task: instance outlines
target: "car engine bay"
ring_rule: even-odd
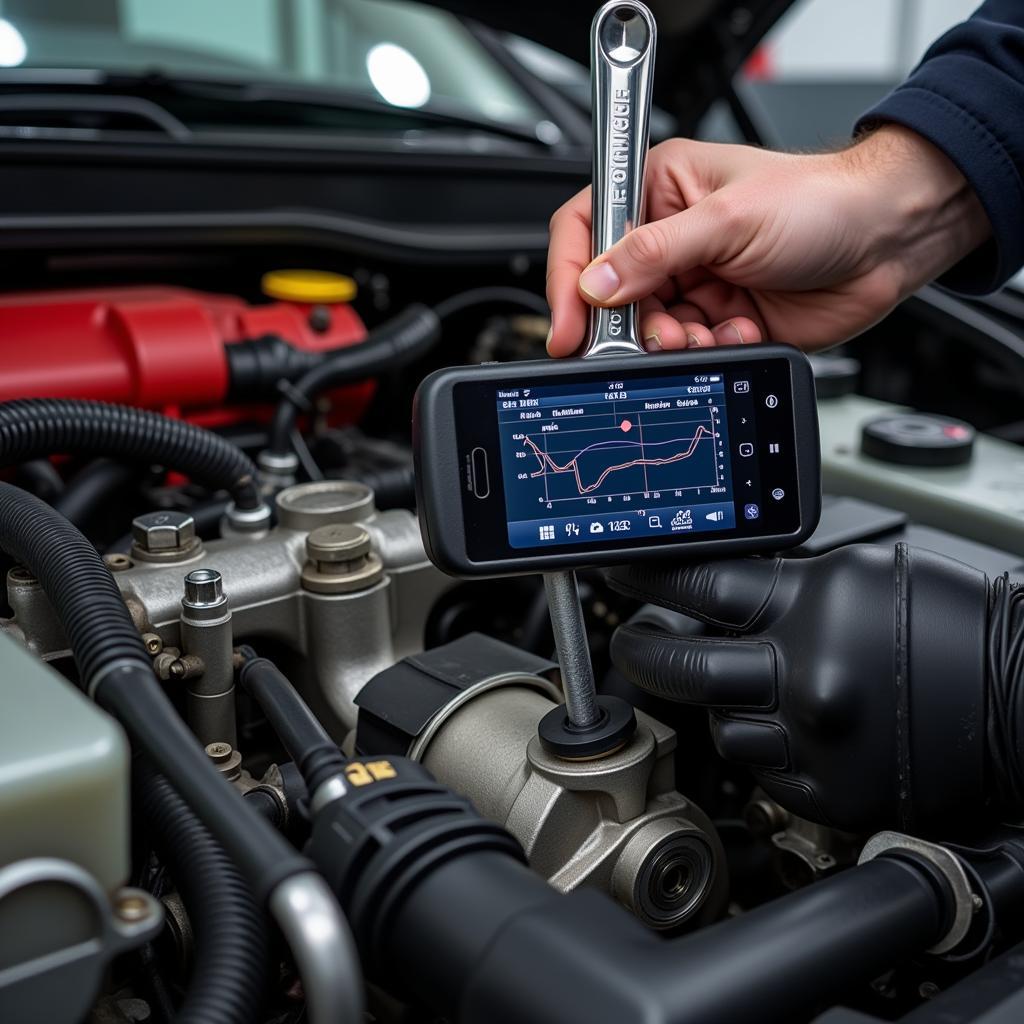
[[[601,750],[556,751],[543,726],[569,702],[557,596],[538,574],[460,580],[437,569],[422,535],[410,416],[418,384],[434,370],[541,359],[550,318],[543,294],[543,233],[529,216],[580,182],[580,160],[564,153],[555,168],[525,168],[536,191],[508,214],[529,227],[510,235],[487,223],[449,225],[433,242],[396,209],[340,225],[297,214],[288,228],[233,216],[191,225],[108,216],[119,170],[83,189],[97,208],[61,224],[32,209],[0,261],[9,274],[0,298],[0,553],[7,586],[0,635],[0,1024],[327,1024],[331,1022],[526,1024],[881,1024],[1007,1023],[1024,1019],[1024,831],[1006,807],[1020,804],[1019,682],[1024,678],[1024,427],[1020,297],[991,306],[926,289],[852,344],[812,360],[821,458],[821,519],[796,548],[758,558],[580,568],[577,648],[588,650],[601,708],[624,708],[629,722]],[[497,193],[516,177],[492,155],[480,156],[479,186]],[[953,728],[919,701],[927,678]],[[421,216],[441,218],[460,203],[447,194]],[[402,185],[369,183],[365,194],[401,196]]]

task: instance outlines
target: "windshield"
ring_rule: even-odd
[[[393,0],[84,0],[0,0],[0,68],[77,69],[203,77],[334,88],[411,110],[440,106],[480,120],[526,125],[535,124],[543,115],[521,88],[455,16],[424,5]]]

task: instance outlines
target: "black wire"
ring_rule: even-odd
[[[443,320],[470,307],[481,305],[516,305],[521,306],[538,315],[546,317],[550,315],[550,309],[545,299],[533,292],[523,288],[504,286],[485,286],[458,293],[439,302],[434,309],[439,319]]]
[[[290,435],[292,446],[307,477],[312,481],[320,481],[324,479],[324,475],[312,454],[300,430],[296,427],[292,429]]]
[[[1009,574],[1005,573],[993,583],[988,652],[990,706],[987,725],[990,759],[1000,797],[1004,802],[1018,809],[1024,807],[1024,747],[1021,742],[1024,713],[1024,588],[1009,582]]]

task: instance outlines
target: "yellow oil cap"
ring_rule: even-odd
[[[357,292],[356,282],[350,277],[327,271],[307,269],[282,269],[265,273],[261,280],[262,291],[268,297],[284,301],[323,304],[333,304],[353,301]]]

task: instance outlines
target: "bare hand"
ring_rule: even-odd
[[[590,189],[585,189],[556,212],[551,222],[547,293],[553,316],[547,351],[553,356],[571,355],[585,337],[589,305],[610,306],[640,301],[643,339],[648,350],[778,340],[812,351],[841,342],[877,322],[901,300],[969,254],[989,236],[990,225],[975,194],[946,156],[914,132],[888,125],[843,152],[813,155],[776,153],[751,147],[672,140],[655,147],[648,156],[647,221],[590,264]]]

